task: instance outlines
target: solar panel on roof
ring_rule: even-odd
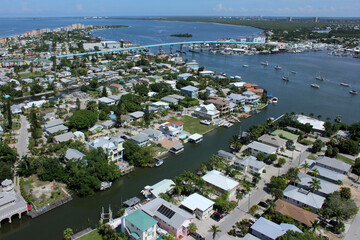
[[[161,205],[158,209],[157,211],[164,215],[166,217],[170,219],[172,218],[175,213],[175,212],[163,205]]]

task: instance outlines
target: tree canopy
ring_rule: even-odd
[[[77,110],[70,118],[70,125],[71,127],[76,129],[79,130],[87,129],[92,126],[97,122],[97,114],[89,110]]]

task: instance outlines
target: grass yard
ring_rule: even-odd
[[[100,234],[99,236],[97,229],[94,230],[83,236],[77,239],[80,240],[102,240],[102,238]]]
[[[188,116],[180,116],[182,117],[177,117],[173,120],[171,121],[175,121],[179,120],[183,122],[184,124],[184,130],[192,134],[196,133],[203,134],[206,132],[215,128],[216,127],[211,125],[209,126],[205,125],[200,123],[201,120]]]
[[[46,74],[39,72],[30,72],[28,73],[21,73],[18,75],[22,78],[34,78],[39,76],[43,76]]]
[[[348,164],[353,165],[354,165],[354,161],[353,160],[346,157],[340,154],[339,155],[338,153],[336,158]]]
[[[314,155],[312,154],[307,157],[307,158],[311,160],[315,160],[318,158]]]

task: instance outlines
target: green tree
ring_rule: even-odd
[[[286,176],[287,179],[291,181],[290,182],[294,184],[295,183],[299,181],[300,181],[299,176],[298,178],[299,170],[298,168],[290,168],[287,173]]]
[[[315,168],[311,170],[311,173],[316,177],[320,174],[319,170],[316,168]]]
[[[261,152],[256,155],[257,160],[262,161],[264,161],[266,158],[265,154]]]
[[[310,164],[309,166],[308,162],[304,162],[301,166],[303,168],[306,174],[308,168],[309,170],[310,168]]]
[[[79,110],[81,109],[81,103],[78,97],[76,100],[76,109]]]
[[[212,233],[213,240],[214,239],[215,239],[218,233],[222,231],[218,228],[220,227],[215,225],[215,224],[213,225],[212,225],[208,231]]]
[[[269,188],[270,191],[275,198],[282,198],[283,194],[282,190],[283,191],[286,188],[287,184],[285,179],[284,178],[279,176],[279,177],[274,176],[272,177],[271,178]]]
[[[196,233],[197,229],[197,228],[196,224],[192,222],[191,224],[190,222],[188,229],[189,233]]]
[[[322,150],[320,149],[325,146],[324,142],[323,142],[319,139],[317,139],[313,144],[311,151],[314,153],[316,153]]]
[[[282,157],[278,159],[278,164],[280,167],[284,165],[286,162],[285,158],[282,158]]]
[[[77,110],[70,118],[70,126],[78,130],[82,130],[87,129],[92,126],[97,122],[97,115],[93,112],[89,110]]]
[[[149,118],[151,118],[149,110],[149,106],[147,104],[144,114],[144,121],[146,126],[149,126],[150,124],[151,119]]]
[[[103,86],[102,93],[102,97],[107,97],[108,96],[106,86]]]
[[[348,200],[351,199],[352,193],[351,194],[351,189],[348,187],[341,187],[340,190],[340,196],[343,198]]]
[[[312,178],[312,180],[308,183],[310,183],[309,187],[311,188],[313,192],[315,191],[319,191],[317,190],[321,189],[321,184],[320,180],[316,178]]]
[[[70,228],[66,228],[63,233],[63,236],[65,240],[70,240],[72,239],[72,235],[74,234],[72,229]]]

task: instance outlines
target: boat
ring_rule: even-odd
[[[344,82],[340,83],[341,86],[349,87],[350,85],[346,83],[342,83]]]
[[[156,168],[157,167],[161,166],[164,162],[163,160],[159,159],[155,164]]]
[[[320,81],[324,81],[324,77],[321,76],[319,72],[316,77],[315,78],[315,79]]]
[[[291,71],[292,74],[296,74],[298,72],[294,71]]]
[[[353,90],[352,90],[348,92],[351,94],[356,95],[359,93],[357,91]]]
[[[283,75],[282,80],[287,81],[289,81],[289,77],[285,76],[284,77]]]
[[[244,68],[248,68],[250,66],[248,65],[243,65]]]
[[[268,66],[269,64],[269,62],[267,61],[263,62],[261,62],[261,65]]]
[[[319,88],[321,87],[317,84],[313,83],[312,85],[311,83],[311,87],[315,88]]]
[[[277,65],[273,68],[275,68],[275,70],[281,70],[283,68],[281,66]]]
[[[101,182],[100,190],[102,191],[106,189],[111,187],[112,183],[113,182],[106,181],[102,181],[104,182]]]
[[[277,97],[273,97],[271,100],[271,104],[272,102],[274,104],[278,102],[278,98]]]

